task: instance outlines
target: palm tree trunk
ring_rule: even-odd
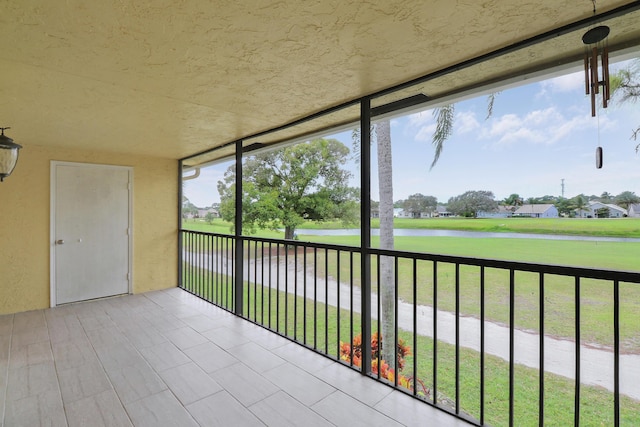
[[[392,154],[390,127],[389,120],[376,124],[379,192],[380,200],[379,206],[380,228],[380,249],[394,249],[394,236]],[[387,362],[392,369],[395,364],[395,304],[396,300],[395,289],[395,282],[394,259],[390,257],[380,257],[380,278],[379,276],[381,313],[380,326],[383,342],[381,350],[381,358]]]

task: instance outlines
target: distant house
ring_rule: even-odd
[[[402,208],[394,208],[394,217],[399,218],[410,218],[412,217],[410,212],[406,211]]]
[[[489,212],[479,211],[476,218],[509,218],[513,216],[514,211],[514,207],[509,206],[505,206],[499,205],[497,211]]]
[[[420,213],[420,218],[431,218],[437,216],[436,212],[434,211],[426,211]]]
[[[628,216],[631,217],[640,217],[640,204],[630,204],[628,210]]]
[[[394,214],[393,214],[395,218],[429,218],[435,215],[430,212],[422,212],[418,215],[414,215],[412,212],[404,210],[403,208],[394,208]],[[379,218],[379,209],[372,208],[371,213],[372,211],[371,218]]]
[[[597,201],[590,201],[587,207],[584,209],[576,211],[576,216],[583,218],[599,218],[603,217],[608,218],[620,218],[625,217],[629,214],[627,210],[617,205],[612,204],[608,204]]]
[[[520,217],[545,218],[557,218],[559,217],[557,208],[552,204],[527,204],[519,207],[513,214],[513,216]]]
[[[628,216],[628,211],[625,209],[617,205],[611,204],[606,204],[606,207],[609,208],[609,218],[620,218]]]
[[[449,217],[453,215],[449,212],[448,211],[446,207],[441,205],[439,205],[436,207],[436,211],[434,214],[435,217]]]
[[[208,209],[198,209],[198,217],[201,218],[205,218],[209,212],[210,213],[213,214],[214,219],[215,218],[219,218],[219,214],[217,210],[210,208]]]

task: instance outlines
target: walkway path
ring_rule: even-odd
[[[340,295],[340,308],[345,309],[350,307],[350,286],[342,282],[339,287],[334,278],[328,277],[328,293],[325,294],[326,283],[324,277],[315,278],[312,266],[303,271],[300,260],[296,270],[291,258],[287,267],[289,284],[287,292],[294,293],[294,282],[297,278],[297,295],[304,296],[305,274],[306,276],[307,297],[314,296],[314,278],[317,288],[316,293],[318,302],[325,303],[334,306],[338,306],[338,288]],[[587,345],[581,345],[581,384],[600,386],[613,392],[614,386],[614,359],[612,351]],[[546,336],[544,340],[545,350],[544,371],[575,380],[575,342]],[[539,334],[516,329],[514,333],[514,360],[516,364],[539,369]],[[640,401],[640,355],[620,355],[620,393]],[[509,327],[485,320],[485,353],[509,361]],[[460,316],[460,346],[480,351],[480,320],[474,317]],[[438,340],[455,345],[455,313],[438,310],[437,315]],[[433,307],[420,305],[417,309],[417,331],[420,335],[433,337]],[[400,301],[398,313],[398,327],[409,332],[413,329],[413,305]],[[353,311],[359,313],[361,308],[361,296],[359,287],[353,287]],[[245,280],[249,279],[253,283],[256,276],[255,269],[256,265],[253,261],[245,265]],[[276,288],[278,284],[276,273],[278,264],[274,261],[271,266],[271,278],[265,277],[272,288]],[[282,258],[280,262],[279,287],[282,292],[285,288],[285,264]],[[257,260],[257,284],[263,283],[261,260]],[[372,317],[376,317],[377,295],[372,294]],[[265,275],[269,273],[268,264],[264,264]],[[215,272],[216,266],[204,266]]]

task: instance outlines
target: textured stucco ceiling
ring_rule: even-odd
[[[400,0],[371,1],[355,0],[263,1],[159,0],[108,0],[87,2],[83,0],[3,0],[0,15],[0,126],[12,126],[9,135],[21,144],[94,149],[173,158],[180,158],[296,120],[318,111],[466,61],[592,16],[591,0]],[[578,33],[559,35],[540,44],[407,88],[406,96],[421,92],[435,97],[538,68],[544,68],[580,54],[582,47]],[[640,20],[635,13],[617,18],[610,37],[612,46],[636,45],[640,39]],[[639,1],[598,0],[598,14]],[[405,95],[401,93],[379,98],[378,103],[396,100]],[[339,114],[325,117],[326,125],[341,121]]]

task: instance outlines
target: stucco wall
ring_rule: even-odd
[[[176,160],[74,150],[59,150],[25,144],[13,174],[0,184],[0,314],[19,312],[48,307],[50,302],[50,240],[50,160],[132,166],[134,170],[133,210],[134,214],[133,257],[134,293],[177,286],[177,172],[178,164]]]

